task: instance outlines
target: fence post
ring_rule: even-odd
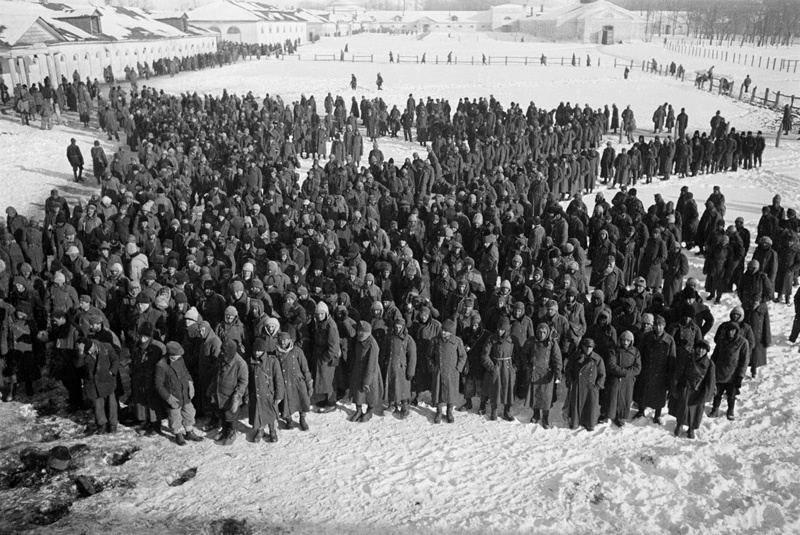
[[[528,62],[528,58],[529,57],[525,56],[524,63],[525,66],[527,66]]]
[[[600,58],[598,55],[597,62],[597,67],[600,67]]]
[[[508,65],[508,56],[505,56],[505,65]]]
[[[740,100],[742,100],[743,91],[744,87],[743,85],[740,85],[739,97],[737,98]]]
[[[779,125],[778,131],[776,137],[775,143],[775,147],[778,148],[780,143],[781,135],[783,131],[782,125]]]
[[[375,55],[371,54],[371,62],[374,62],[374,56]]]
[[[725,61],[728,61],[728,53],[726,50],[725,55]]]
[[[795,60],[794,71],[795,74],[797,71],[798,64],[798,60]]]
[[[562,56],[561,58],[561,65],[562,67],[564,63],[564,59]]]
[[[764,100],[763,99],[764,106],[768,106],[769,89],[768,87],[765,91]]]
[[[761,68],[762,58],[762,56],[759,56],[759,58],[758,67]]]
[[[614,61],[614,68],[618,67],[617,66],[617,59],[615,56]]]
[[[781,94],[781,93],[779,90],[776,94],[775,103],[775,108],[778,108],[779,106],[779,102]]]
[[[755,98],[756,92],[757,87],[755,85],[751,91],[750,100],[750,104],[752,104]]]

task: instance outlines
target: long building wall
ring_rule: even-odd
[[[308,40],[308,31],[306,22],[273,22],[231,21],[227,22],[209,21],[201,21],[191,20],[193,25],[219,33],[222,40],[255,44],[269,44],[282,43],[288,39],[292,41],[299,39],[302,43]]]
[[[41,47],[21,47],[0,54],[0,66],[6,86],[13,87],[18,83],[27,84],[43,81],[47,75],[54,81],[59,80],[62,75],[71,80],[76,69],[81,78],[103,79],[103,69],[111,65],[116,80],[123,80],[125,75],[124,70],[126,66],[134,67],[140,62],[149,62],[167,57],[181,57],[217,51],[217,36],[187,36],[178,38],[135,41],[105,42],[74,42],[56,43]]]

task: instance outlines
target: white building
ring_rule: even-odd
[[[519,31],[529,33],[539,38],[557,41],[577,41],[585,43],[612,44],[622,41],[643,39],[645,27],[645,20],[637,14],[605,0],[581,0],[581,2],[519,20]]]
[[[407,31],[419,33],[421,32],[438,31],[456,32],[463,31],[488,31],[492,30],[491,13],[487,11],[410,11],[368,11],[360,19],[362,29],[369,31]]]
[[[306,22],[307,34],[307,39],[310,41],[323,37],[330,37],[336,35],[339,30],[337,23],[330,20],[327,12],[302,9],[298,9],[293,13]],[[345,34],[350,33],[349,31],[344,31]]]
[[[516,30],[516,26],[518,21],[526,16],[526,7],[521,4],[514,4],[510,3],[493,6],[489,9],[491,20],[491,30],[496,30],[505,29]]]
[[[103,79],[103,69],[110,65],[117,80],[123,79],[125,66],[135,67],[139,62],[150,62],[163,58],[183,57],[217,50],[217,37],[208,31],[189,25],[183,31],[171,25],[158,21],[139,9],[85,4],[49,3],[36,3],[0,0],[0,73],[8,86],[38,82],[49,76],[54,82],[64,76],[70,80],[76,70],[82,78]]]
[[[189,11],[186,14],[191,24],[220,34],[222,40],[256,44],[268,44],[283,43],[287,40],[305,42],[308,38],[307,21],[292,11],[279,10],[266,3],[243,0],[218,0]]]

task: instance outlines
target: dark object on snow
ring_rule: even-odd
[[[72,457],[69,449],[64,446],[55,446],[50,451],[48,455],[47,462],[48,465],[52,470],[63,471],[69,468]]]
[[[81,498],[85,498],[101,492],[104,488],[103,484],[91,476],[77,476],[75,482],[78,494]]]
[[[213,535],[252,535],[253,531],[248,525],[245,519],[240,520],[229,518],[212,521],[210,525],[211,533]]]
[[[107,463],[112,466],[120,466],[124,464],[129,461],[132,457],[134,453],[138,452],[140,448],[134,446],[117,452],[113,452],[107,459]]]
[[[49,525],[54,523],[69,514],[72,501],[58,501],[54,502],[47,502],[37,507],[32,518],[32,522],[38,525]]]
[[[168,485],[172,487],[180,486],[192,479],[196,476],[197,472],[197,467],[193,467],[186,470],[176,479]]]
[[[36,448],[30,447],[32,448],[26,448],[19,453],[19,457],[26,470],[40,470],[47,467],[49,455],[45,452]]]

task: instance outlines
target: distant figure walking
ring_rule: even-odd
[[[357,88],[357,79],[355,75],[351,73],[351,77],[350,86],[352,90],[356,90]]]
[[[377,88],[378,90],[382,90],[383,80],[383,79],[380,73],[377,74],[376,82]]]
[[[74,178],[76,182],[82,182],[82,176],[84,163],[84,159],[80,148],[77,146],[75,138],[71,138],[70,143],[66,151],[67,158],[73,170]]]

